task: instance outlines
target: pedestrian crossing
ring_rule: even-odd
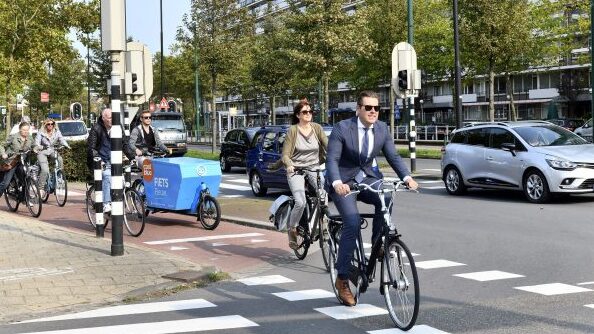
[[[219,197],[224,198],[235,198],[250,197],[252,196],[252,192],[249,181],[245,175],[234,175],[224,174],[221,182],[219,186],[221,194],[219,194]],[[430,190],[439,189],[445,189],[442,180],[427,180],[421,179],[417,181],[421,189],[426,189]],[[385,180],[398,180],[397,178],[391,177],[386,177]]]
[[[151,302],[128,305],[121,305],[21,322],[12,325],[17,326],[34,323],[44,324],[59,323],[69,325],[73,324],[77,328],[67,328],[55,329],[51,327],[43,331],[29,331],[17,330],[18,333],[43,334],[113,333],[118,334],[140,333],[144,334],[191,333],[206,331],[218,331],[222,333],[277,333],[269,327],[274,323],[293,320],[274,318],[273,310],[283,305],[292,312],[309,312],[308,315],[295,315],[295,321],[300,321],[314,313],[326,321],[353,322],[353,333],[388,334],[405,333],[397,329],[390,327],[365,331],[364,325],[381,322],[372,321],[370,317],[388,317],[385,305],[379,303],[371,304],[367,298],[352,308],[339,305],[333,292],[327,286],[327,282],[315,282],[311,285],[320,287],[305,289],[291,289],[301,285],[296,283],[305,280],[312,284],[311,277],[293,273],[242,277],[215,287],[213,292],[197,291],[201,298]],[[448,273],[451,277],[489,284],[496,281],[504,281],[511,282],[512,291],[524,294],[536,294],[546,298],[554,298],[561,295],[588,294],[592,303],[574,306],[589,309],[594,317],[594,290],[585,286],[594,285],[592,281],[572,284],[559,282],[525,285],[519,283],[526,279],[526,275],[498,270],[470,271],[471,265],[448,259],[420,260],[424,255],[416,254],[417,264],[419,272],[441,270],[457,271]],[[443,323],[419,323],[406,333],[419,334],[450,334],[447,329],[438,327],[452,325],[446,322]],[[146,322],[138,322],[139,317],[122,318],[122,316],[147,315]],[[116,318],[126,320],[130,319],[130,323],[120,324],[109,319]],[[236,303],[242,303],[246,307],[229,309]],[[80,323],[64,322],[68,320],[82,321],[86,319],[94,320]],[[425,311],[421,302],[421,314]],[[382,324],[391,323],[388,319]],[[428,318],[421,315],[419,319]],[[186,318],[173,320],[180,317]]]

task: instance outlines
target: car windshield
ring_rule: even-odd
[[[578,145],[589,144],[586,140],[563,128],[551,125],[540,125],[536,126],[526,126],[513,128],[529,145],[534,147],[553,146]]]
[[[87,133],[87,129],[84,123],[82,122],[60,122],[62,123],[57,123],[59,129],[63,136],[75,136],[86,135]]]
[[[182,118],[176,115],[158,115],[160,116],[152,115],[152,125],[153,127],[165,130],[177,130],[181,132],[185,131],[184,122],[183,124]]]

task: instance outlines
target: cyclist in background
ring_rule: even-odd
[[[130,149],[136,156],[137,165],[140,167],[147,154],[156,150],[172,153],[171,149],[168,149],[162,142],[156,129],[151,126],[152,118],[150,111],[145,110],[141,112],[140,117],[139,117],[141,121],[139,125],[134,128],[131,132],[128,143]]]
[[[57,129],[55,121],[51,119],[47,119],[43,122],[43,126],[40,128],[35,140],[35,148],[39,151],[37,155],[38,162],[40,167],[39,182],[38,186],[39,186],[41,192],[47,192],[47,181],[49,174],[49,158],[53,159],[54,147],[53,147],[55,143],[59,143],[68,148],[70,147],[61,133],[59,129]],[[63,158],[58,154],[58,161],[53,161],[58,166],[63,166]],[[42,193],[42,198],[44,197]]]
[[[33,149],[33,139],[30,133],[30,125],[26,122],[21,122],[19,125],[19,132],[8,136],[5,143],[0,146],[0,156],[2,160],[2,165],[6,165],[9,169],[0,173],[0,196],[4,193],[14,175],[16,170],[16,164],[13,159],[7,159],[10,157],[17,154],[22,151],[27,151]],[[17,174],[17,178],[22,176]]]
[[[305,180],[307,177],[308,182],[316,188],[317,174],[306,170],[304,174],[299,174],[295,173],[295,169],[302,168],[315,169],[319,168],[319,165],[325,162],[328,139],[320,125],[316,123],[312,122],[313,116],[313,111],[308,101],[303,98],[294,108],[292,119],[292,125],[288,130],[283,146],[282,155],[281,159],[286,169],[288,183],[294,199],[294,206],[291,213],[288,224],[289,248],[294,249],[298,248],[297,239],[297,232],[296,228],[303,214],[306,203],[306,185]]]

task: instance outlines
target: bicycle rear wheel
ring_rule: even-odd
[[[406,245],[400,239],[394,238],[386,245],[384,258],[381,267],[381,291],[384,296],[388,312],[396,327],[406,331],[413,327],[418,314],[420,293],[419,288],[418,277],[413,257]]]
[[[55,190],[54,188],[54,193],[58,206],[62,207],[66,204],[67,198],[67,181],[63,173],[64,172],[60,170],[56,172],[57,176],[54,183]]]
[[[18,209],[20,202],[20,195],[18,187],[18,185],[15,178],[13,178],[9,183],[9,184],[5,191],[5,199],[7,206],[11,212],[16,212]]]
[[[304,211],[303,217],[300,225],[296,228],[297,232],[296,238],[297,248],[293,249],[295,255],[299,260],[303,260],[307,256],[310,244],[309,230],[307,225],[308,223],[307,221],[303,221],[306,219],[306,211]]]
[[[124,224],[128,233],[132,236],[137,237],[143,232],[145,225],[144,204],[142,198],[138,192],[132,189],[126,189],[124,199]]]
[[[220,207],[216,199],[210,195],[204,195],[204,196],[198,205],[197,216],[203,227],[208,230],[214,230],[218,226],[220,222],[220,218],[221,214]]]
[[[25,199],[25,203],[32,217],[39,217],[41,213],[42,209],[42,203],[39,190],[36,183],[31,179],[27,177],[25,184],[26,184],[26,187],[24,195]]]
[[[86,213],[89,220],[89,221],[93,227],[93,229],[96,229],[96,219],[95,200],[95,196],[94,185],[91,185],[86,192],[86,201],[85,199]],[[106,228],[108,224],[109,221],[106,219],[104,219],[104,228]]]

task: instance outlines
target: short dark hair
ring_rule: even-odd
[[[368,97],[378,99],[379,102],[379,96],[376,92],[369,90],[363,90],[365,91],[361,91],[358,97],[357,101],[357,105],[361,106],[363,98]]]
[[[149,113],[150,115],[151,111],[149,110],[143,110],[142,112],[141,110],[140,116],[142,116],[144,114]]]
[[[19,125],[19,129],[21,129],[25,126],[29,126],[31,125],[27,122],[21,122]]]
[[[299,123],[299,119],[298,116],[304,106],[311,106],[306,98],[304,98],[300,100],[300,102],[296,105],[295,105],[291,119],[293,125]]]

